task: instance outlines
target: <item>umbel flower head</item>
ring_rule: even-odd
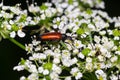
[[[32,38],[32,42],[28,44],[26,44],[26,47],[27,55],[29,55],[28,59],[21,58],[21,60],[18,64],[18,65],[14,67],[14,70],[21,71],[21,70],[25,70],[29,72],[30,73],[27,77],[23,75],[20,79],[21,80],[91,80],[89,79],[94,80],[92,79],[99,80],[119,80],[120,78],[120,44],[119,39],[120,41],[120,26],[119,21],[120,23],[120,18],[115,17],[113,18],[109,17],[107,13],[98,9],[104,9],[104,2],[101,0],[51,0],[51,2],[46,2],[39,6],[35,3],[28,5],[28,11],[26,10],[22,10],[18,4],[15,6],[4,6],[1,2],[0,7],[1,8],[0,15],[0,39],[3,38],[15,38],[16,34],[20,37],[24,37],[26,34],[22,31],[23,27],[27,26],[36,25],[40,25],[40,34],[42,33],[46,33],[46,31],[50,33],[58,32],[62,35],[66,35],[64,40],[61,36],[60,40],[45,40],[47,41],[42,40],[42,41],[36,38],[41,36],[35,36]],[[32,14],[32,16],[28,15],[28,12]],[[11,10],[8,14],[7,10]],[[112,27],[111,24],[115,24]],[[38,32],[37,30],[34,32]]]

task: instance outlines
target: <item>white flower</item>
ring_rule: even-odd
[[[43,72],[43,75],[48,75],[49,73],[49,72],[46,68]]]
[[[120,55],[120,51],[115,51],[115,54]]]
[[[70,73],[74,76],[75,76],[78,71],[79,73],[79,71],[78,67],[75,67],[71,69]]]
[[[55,54],[52,50],[48,49],[43,52],[47,55],[49,55],[53,56]]]
[[[104,48],[108,49],[108,50],[112,49],[113,46],[114,48],[114,42],[112,41],[108,41],[110,42],[106,42],[103,44]]]
[[[115,27],[120,27],[120,23],[119,22],[115,22]]]
[[[54,64],[53,63],[52,69],[55,73],[60,74],[62,71],[62,69],[58,66]]]
[[[100,43],[101,39],[100,40],[100,36],[94,36],[94,40],[96,43]]]
[[[18,36],[21,37],[25,37],[25,33],[23,32],[21,31],[23,30],[18,30],[17,33]]]
[[[24,50],[28,51],[28,53],[32,52],[33,48],[33,45],[31,44],[25,45],[26,47],[26,49]]]
[[[58,58],[54,58],[53,61],[53,63],[57,64],[60,63],[60,59]]]
[[[94,31],[95,30],[95,26],[92,24],[88,24],[88,29],[89,27],[91,31]]]
[[[79,53],[78,56],[79,58],[84,59],[86,57],[81,53]]]
[[[113,34],[112,30],[107,30],[107,32],[110,36],[111,35]]]
[[[116,37],[115,35],[114,40],[119,40],[120,39],[117,35]]]
[[[38,80],[38,76],[39,78],[38,74],[34,73],[33,73],[28,76],[28,80]]]
[[[78,60],[75,56],[71,61],[71,63],[72,65],[77,63]]]
[[[51,17],[52,16],[52,12],[48,9],[44,11],[46,12],[45,13],[46,17]]]
[[[44,71],[43,67],[39,67],[38,70],[39,73],[42,73]]]
[[[104,56],[100,55],[98,57],[99,62],[100,61],[104,61],[105,60]]]
[[[96,75],[98,79],[102,78],[102,80],[107,80],[106,77],[107,77],[106,72],[105,74],[103,70],[96,70],[95,72],[95,76]]]
[[[70,76],[69,76],[64,79],[66,80],[72,80]]]
[[[62,50],[62,58],[65,59],[71,58],[70,57],[71,53],[67,50]]]
[[[41,54],[43,53],[39,54],[39,57],[37,58],[42,59],[46,59],[47,58],[46,54]]]
[[[105,35],[106,33],[106,31],[100,31],[99,34],[101,35]]]
[[[10,36],[11,38],[15,38],[16,34],[15,31],[11,31],[13,32],[10,32]]]
[[[40,10],[41,9],[37,6],[34,6],[34,4],[31,4],[28,8],[30,12],[39,12]]]
[[[107,68],[111,68],[112,66],[111,62],[108,63],[104,66]]]
[[[60,76],[56,73],[55,72],[51,72],[50,74],[50,78],[53,80],[54,80]]]
[[[37,73],[37,70],[36,65],[30,65],[29,67],[29,71],[32,73]]]
[[[71,60],[69,59],[64,59],[63,57],[62,62],[62,64],[67,67],[70,67],[71,65]]]
[[[91,63],[92,62],[92,58],[88,57],[86,58],[86,62]]]
[[[101,41],[104,43],[108,42],[108,38],[104,36],[104,38],[103,36]]]
[[[12,69],[15,70],[19,71],[24,70],[25,66],[23,65],[18,65],[20,66],[16,66]]]
[[[27,77],[24,76],[20,77],[20,80],[26,80],[26,78]]]
[[[78,49],[74,49],[73,52],[73,54],[78,54],[79,52],[79,50]]]
[[[75,77],[76,80],[81,79],[83,75],[82,75],[81,71],[80,73],[79,71]]]
[[[8,30],[11,30],[11,25],[7,24],[6,26]]]
[[[75,40],[74,42],[74,46],[77,48],[79,48],[83,47],[83,45],[80,40]]]
[[[9,21],[10,24],[14,24],[14,21],[12,20]]]
[[[68,3],[63,3],[62,2],[61,7],[64,8],[68,7]]]
[[[89,62],[90,63],[86,63],[85,68],[90,71],[94,70],[93,69],[93,64]]]
[[[117,75],[112,74],[110,77],[111,80],[119,80]]]
[[[42,21],[43,20],[46,18],[45,14],[42,14],[41,17]]]
[[[118,57],[116,56],[114,56],[109,59],[111,60],[109,61],[114,62],[118,60]]]

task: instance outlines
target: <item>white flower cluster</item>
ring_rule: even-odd
[[[67,36],[65,40],[55,41],[38,41],[34,38],[31,44],[26,45],[26,52],[27,50],[29,54],[31,54],[27,60],[22,59],[18,66],[15,66],[14,69],[19,71],[23,70],[27,70],[31,74],[27,77],[23,76],[19,79],[22,80],[73,80],[77,80],[84,79],[85,77],[84,73],[88,72],[92,73],[93,72],[96,76],[95,78],[99,80],[119,80],[120,78],[120,41],[119,43],[120,37],[120,30],[119,26],[120,18],[113,18],[113,19],[108,16],[107,13],[101,10],[93,9],[91,9],[91,7],[102,8],[104,8],[104,2],[100,0],[52,0],[51,4],[47,2],[40,7],[36,5],[32,4],[29,6],[29,11],[33,13],[36,17],[31,17],[26,14],[18,13],[22,16],[17,17],[15,21],[15,23],[19,23],[20,26],[31,24],[35,24],[40,22],[41,24],[50,28],[49,31],[52,32],[56,32],[56,31],[66,35]],[[21,17],[25,17],[27,16],[24,21],[21,22],[19,21]],[[18,30],[18,33],[24,34],[22,32]],[[110,26],[114,23],[116,23],[112,27]],[[48,20],[49,17],[52,20]],[[30,23],[26,23],[26,21],[28,22]],[[84,6],[87,5],[88,3],[88,6]],[[9,25],[8,28],[9,30]],[[13,34],[15,33],[10,33]],[[117,72],[112,72],[115,71]]]

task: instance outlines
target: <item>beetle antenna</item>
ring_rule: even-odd
[[[49,3],[49,0],[46,1]]]
[[[34,4],[34,0],[32,0],[32,4]]]
[[[27,6],[28,8],[29,6],[29,2],[30,1],[26,0]]]

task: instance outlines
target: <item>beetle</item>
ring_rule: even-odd
[[[63,40],[65,37],[65,35],[60,33],[61,32],[49,32],[45,33],[41,35],[38,36],[38,40],[44,41],[55,40]]]

